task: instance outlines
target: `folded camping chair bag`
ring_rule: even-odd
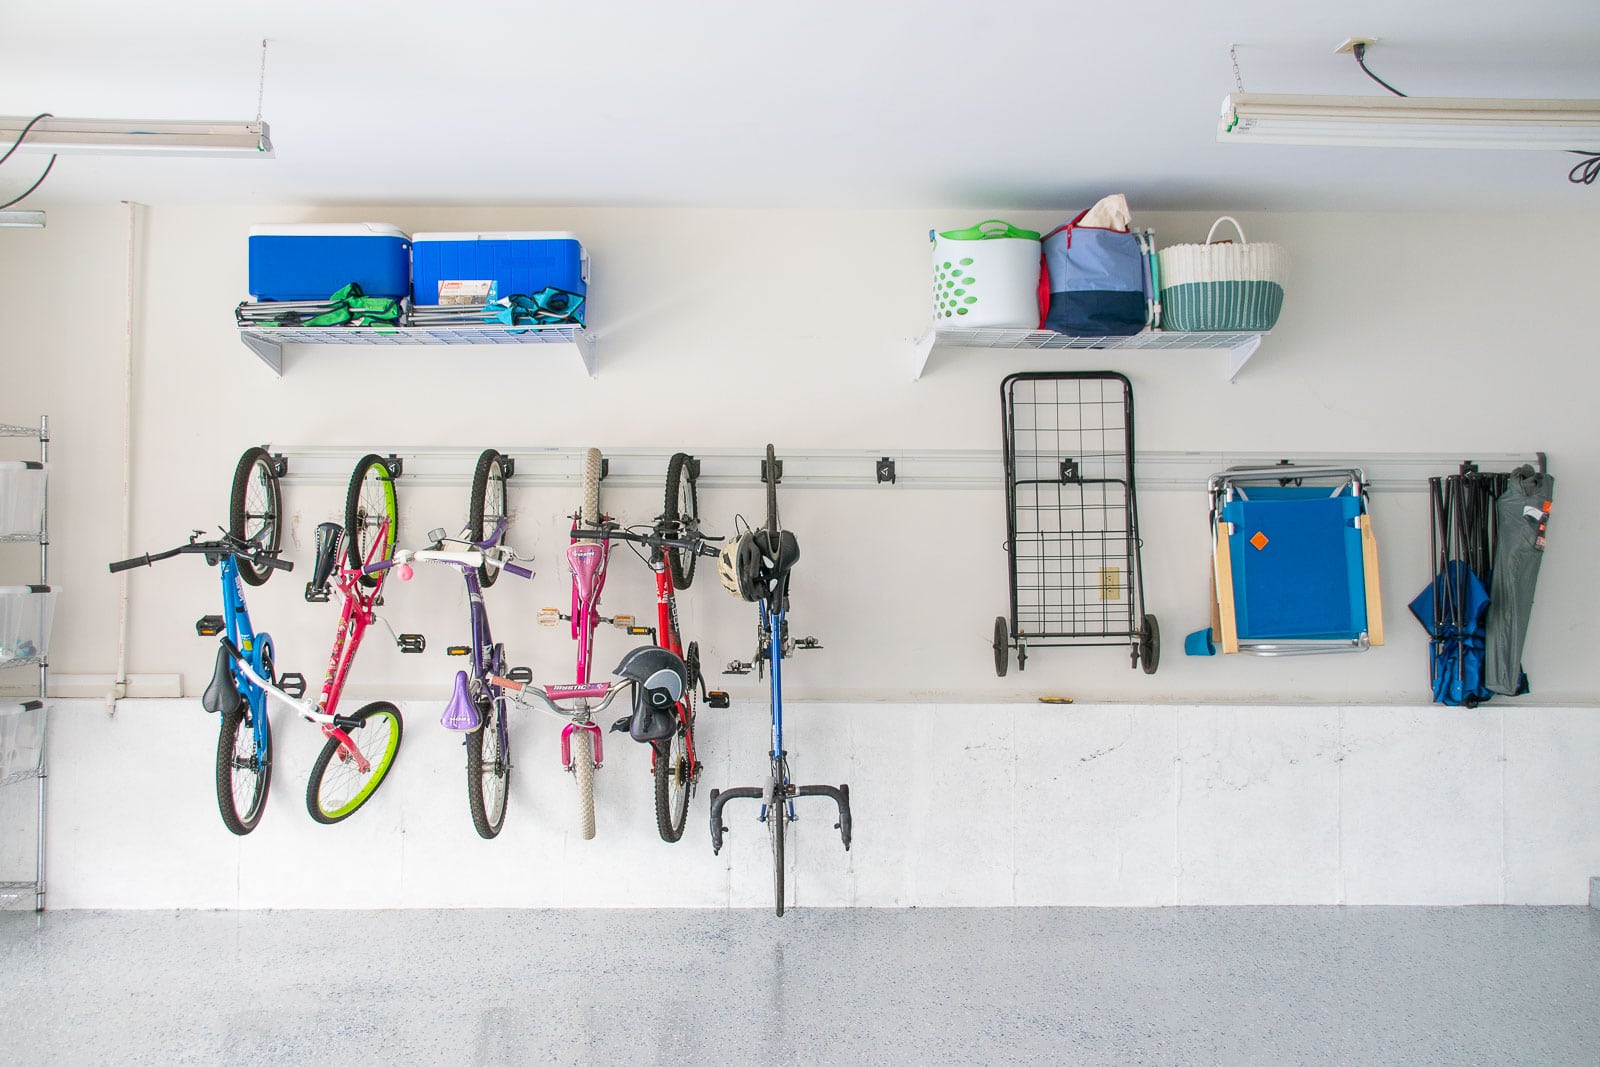
[[[1125,336],[1140,332],[1147,323],[1147,277],[1146,262],[1137,233],[1078,225],[1085,211],[1043,239],[1040,302],[1042,328],[1073,336]]]

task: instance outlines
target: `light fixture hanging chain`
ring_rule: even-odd
[[[1237,92],[1243,94],[1245,90],[1242,83],[1242,77],[1237,55],[1237,44],[1230,44],[1230,55]]]
[[[263,119],[263,109],[265,76],[268,40],[264,38],[261,43],[261,55],[258,86],[258,105],[256,121],[259,125]]]

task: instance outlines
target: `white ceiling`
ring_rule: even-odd
[[[1574,156],[1546,153],[1222,145],[1213,138],[1221,99],[1234,87],[1227,46],[1235,41],[1247,90],[1381,94],[1334,45],[1350,34],[1380,37],[1368,64],[1412,95],[1600,97],[1600,0],[1363,0],[1334,4],[1272,0],[1135,0],[1095,4],[1023,0],[574,0],[570,4],[388,0],[381,3],[55,0],[9,6],[0,43],[0,114],[82,117],[244,119],[256,116],[260,39],[270,38],[263,107],[278,153],[274,160],[64,158],[25,206],[130,199],[147,203],[526,204],[991,208],[1069,208],[1123,190],[1137,209],[1399,210],[1424,208],[1600,210],[1600,187],[1567,183]],[[26,189],[47,157],[16,155],[0,169],[0,200]]]

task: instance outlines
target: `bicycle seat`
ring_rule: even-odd
[[[754,532],[753,539],[755,545],[762,554],[764,565],[767,560],[772,560],[771,564],[764,567],[766,571],[765,577],[768,582],[781,582],[798,560],[800,554],[797,539],[793,533],[787,530],[779,530],[778,541],[774,551],[768,531],[764,528]]]
[[[213,675],[201,697],[202,706],[206,712],[229,714],[237,712],[243,701],[233,674],[231,657],[226,646],[219,644],[217,657]]]
[[[642,646],[627,653],[613,673],[636,681],[633,693],[633,711],[627,722],[628,734],[637,742],[649,742],[670,737],[677,727],[675,707],[687,688],[687,670],[681,658],[669,650],[653,646]]]

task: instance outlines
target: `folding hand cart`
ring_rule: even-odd
[[[1368,516],[1364,472],[1356,467],[1276,467],[1234,469],[1214,475],[1209,482],[1213,547],[1213,627],[1190,635],[1185,650],[1195,655],[1238,652],[1267,656],[1362,651],[1384,642],[1376,545]]]
[[[1115,372],[1028,372],[1008,375],[1001,384],[1011,615],[995,618],[993,646],[996,674],[1006,675],[1010,649],[1016,649],[1019,670],[1025,668],[1029,648],[1128,644],[1131,664],[1153,675],[1159,663],[1159,631],[1155,617],[1144,610],[1134,468],[1134,421],[1131,383]]]

